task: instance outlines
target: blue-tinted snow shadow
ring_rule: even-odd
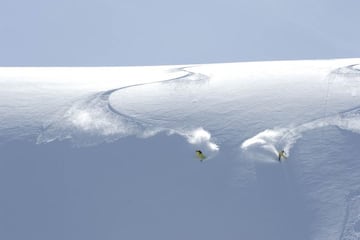
[[[289,170],[298,183],[303,194],[315,217],[311,226],[313,239],[327,239],[331,236],[337,239],[358,239],[347,235],[343,235],[344,229],[349,229],[349,222],[347,218],[351,218],[354,214],[346,216],[347,208],[351,211],[359,213],[356,202],[358,194],[356,194],[360,188],[359,181],[360,175],[358,169],[360,169],[360,162],[358,161],[360,152],[358,145],[360,138],[358,134],[332,126],[329,126],[324,128],[318,129],[305,133],[301,139],[295,144],[289,162],[292,166]],[[355,198],[355,205],[353,203]]]
[[[201,164],[196,158],[192,148],[181,136],[160,134],[148,139],[126,138],[115,142],[91,147],[77,148],[72,146],[67,142],[56,142],[38,145],[26,142],[12,142],[1,145],[2,156],[0,162],[0,187],[2,194],[0,201],[0,239],[23,239],[25,235],[30,239],[139,239],[147,238],[170,239],[196,238],[201,239],[237,239],[241,238],[254,239],[307,239],[309,235],[309,220],[312,216],[306,210],[306,206],[295,189],[289,190],[281,169],[274,166],[257,166],[257,180],[249,188],[239,188],[230,184],[236,154],[225,147],[215,158]]]

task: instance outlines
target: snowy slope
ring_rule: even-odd
[[[237,183],[245,189],[259,178],[263,167],[269,164],[283,168],[286,175],[302,187],[304,196],[317,216],[313,226],[313,239],[357,239],[360,235],[360,176],[359,170],[360,114],[360,59],[338,59],[334,60],[258,62],[178,66],[145,67],[53,68],[0,68],[0,138],[3,142],[18,139],[31,140],[40,144],[66,139],[79,146],[89,146],[129,136],[147,138],[161,132],[180,135],[195,149],[201,148],[211,161],[218,161],[217,155],[225,148],[236,153],[236,178],[248,180]],[[277,159],[277,151],[285,149],[289,158],[279,166]]]

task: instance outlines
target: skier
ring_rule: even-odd
[[[281,158],[287,159],[286,154],[284,150],[280,151],[278,154],[278,158],[279,162],[281,162]]]
[[[202,152],[203,151],[197,150],[196,151],[196,156],[200,159],[201,163],[206,157]]]

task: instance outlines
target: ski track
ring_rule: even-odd
[[[110,97],[114,92],[129,88],[148,85],[153,84],[160,83],[164,83],[182,80],[193,76],[197,74],[196,73],[186,70],[186,69],[191,67],[184,67],[180,68],[177,68],[172,71],[178,71],[185,72],[186,74],[182,76],[176,78],[164,80],[156,81],[148,83],[136,84],[132,85],[109,90],[101,94],[101,98],[102,100],[107,102],[107,108],[113,113],[122,116],[122,117],[131,118],[131,117],[127,115],[122,113],[116,109],[112,106],[110,101],[109,100]],[[206,78],[208,78],[208,77],[204,75],[200,75]]]
[[[298,139],[300,139],[305,132],[329,126],[334,126],[344,130],[348,130],[360,134],[360,106],[359,106],[328,116],[327,110],[329,98],[330,98],[331,86],[336,80],[344,81],[345,85],[350,83],[350,87],[360,88],[360,73],[359,64],[354,64],[338,68],[330,72],[326,78],[328,83],[328,85],[324,105],[324,115],[322,118],[316,119],[306,123],[301,124],[297,126],[283,127],[275,127],[271,129],[267,129],[246,140],[241,144],[240,148],[250,156],[257,160],[265,155],[268,155],[270,161],[277,158],[278,151],[284,149],[289,157],[291,149]],[[262,152],[261,156],[257,156],[257,152]]]
[[[182,76],[174,78],[144,83],[130,85],[112,89],[105,91],[96,93],[89,96],[76,102],[69,108],[59,113],[54,117],[54,121],[50,121],[42,130],[37,139],[37,143],[44,143],[59,140],[69,139],[76,145],[84,146],[89,145],[94,145],[103,142],[113,141],[119,138],[131,135],[135,135],[139,137],[147,137],[152,136],[160,132],[166,132],[169,134],[178,134],[186,138],[189,143],[202,144],[208,145],[210,149],[218,151],[218,146],[210,141],[211,135],[201,128],[185,131],[177,129],[169,129],[159,126],[155,126],[143,120],[137,119],[123,113],[119,110],[113,107],[110,100],[111,94],[125,89],[160,83],[166,83],[184,81],[188,80],[195,81],[209,80],[209,77],[203,74],[194,72],[187,70],[193,66],[188,66],[169,70],[172,72],[185,72]]]
[[[276,158],[279,150],[284,149],[289,157],[291,149],[298,139],[300,139],[304,133],[313,130],[329,126],[334,126],[344,130],[348,130],[356,133],[360,133],[360,106],[355,108],[345,111],[335,115],[322,118],[299,125],[295,127],[267,129],[259,133],[253,137],[246,140],[242,143],[241,148],[245,151],[259,151],[259,148],[269,152],[269,154]]]
[[[346,205],[345,214],[341,229],[341,233],[339,237],[339,240],[355,240],[360,239],[360,191],[358,190],[359,191],[354,191],[349,193],[346,197]]]

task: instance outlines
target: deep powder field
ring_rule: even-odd
[[[21,239],[25,231],[28,239],[280,239],[352,240],[360,238],[360,147],[360,59],[333,59],[335,60],[254,62],[154,67],[102,67],[0,68],[0,191],[0,239]],[[201,163],[194,153],[199,149],[207,156]],[[278,152],[285,150],[287,159],[278,160]]]

